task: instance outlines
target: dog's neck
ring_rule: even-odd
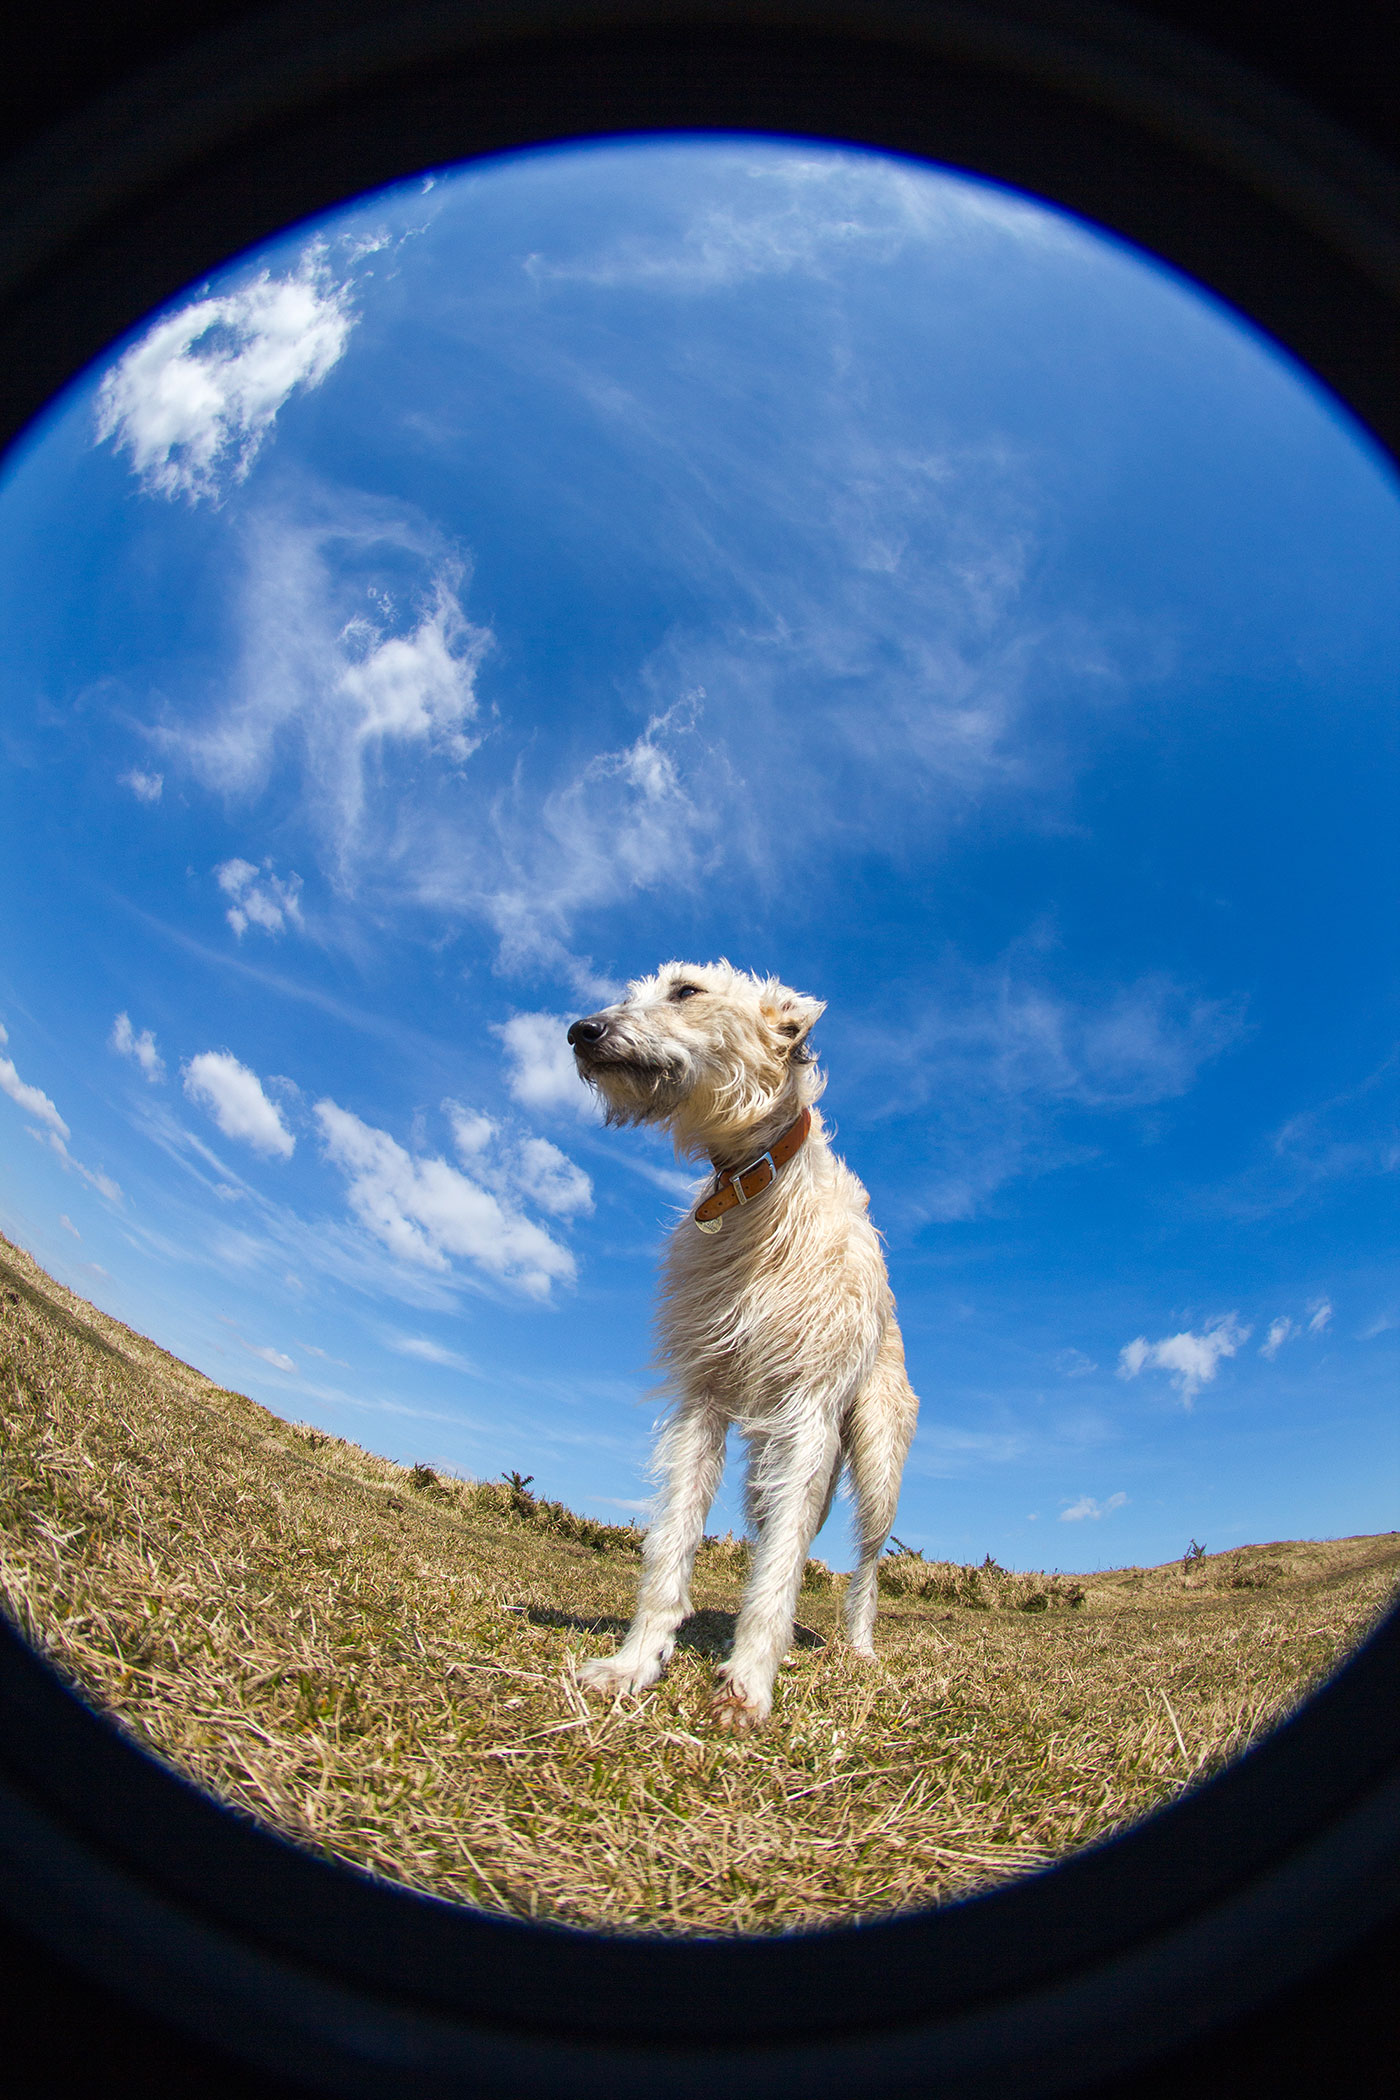
[[[706,1148],[711,1165],[717,1174],[745,1166],[766,1152],[801,1115],[805,1104],[798,1091],[794,1090],[785,1094],[768,1114],[741,1133],[729,1131],[722,1141]],[[818,1127],[814,1118],[813,1135]]]

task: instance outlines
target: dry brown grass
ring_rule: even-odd
[[[812,1562],[801,1608],[807,1628],[780,1683],[772,1726],[755,1740],[716,1738],[704,1724],[708,1671],[730,1634],[746,1550],[732,1539],[705,1546],[696,1577],[697,1608],[666,1683],[611,1712],[584,1702],[574,1663],[622,1630],[635,1586],[639,1534],[535,1501],[526,1481],[476,1485],[400,1467],[224,1391],[49,1280],[21,1251],[0,1240],[0,1598],[37,1647],[144,1743],[233,1805],[313,1847],[398,1881],[491,1909],[608,1929],[725,1933],[816,1926],[960,1895],[1095,1839],[1166,1801],[1266,1729],[1327,1673],[1394,1594],[1400,1536],[1272,1546],[1074,1580],[892,1557],[884,1566],[878,1666],[860,1665],[834,1637],[840,1578]]]

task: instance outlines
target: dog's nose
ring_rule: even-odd
[[[607,1032],[608,1025],[607,1020],[594,1016],[579,1020],[570,1027],[567,1034],[567,1040],[570,1046],[597,1043]]]

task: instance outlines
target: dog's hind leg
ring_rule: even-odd
[[[878,1562],[895,1518],[902,1472],[917,1417],[917,1402],[905,1375],[903,1345],[893,1321],[887,1329],[874,1368],[849,1411],[843,1440],[844,1453],[854,1491],[858,1562],[845,1591],[843,1611],[849,1643],[861,1656],[872,1657]]]
[[[676,1629],[690,1610],[689,1582],[704,1523],[722,1473],[728,1417],[711,1404],[686,1400],[674,1414],[663,1435],[657,1459],[666,1480],[664,1505],[644,1540],[642,1576],[634,1619],[617,1656],[586,1661],[579,1672],[582,1683],[605,1693],[641,1692],[660,1678],[674,1650]]]
[[[822,1414],[797,1429],[756,1439],[751,1466],[749,1504],[757,1529],[753,1568],[739,1615],[732,1654],[717,1672],[712,1711],[719,1726],[739,1732],[760,1726],[771,1711],[773,1679],[791,1642],[797,1597],[805,1571],[808,1549],[832,1494],[841,1453],[837,1421]]]

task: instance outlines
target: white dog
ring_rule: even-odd
[[[844,1464],[854,1491],[860,1558],[844,1598],[847,1635],[858,1654],[873,1655],[877,1563],[894,1519],[900,1480],[917,1413],[882,1253],[862,1185],[832,1153],[815,1102],[824,1084],[805,1045],[824,1004],[722,963],[700,967],[672,963],[628,987],[625,999],[568,1029],[579,1071],[604,1100],[609,1122],[666,1125],[681,1156],[708,1159],[715,1172],[711,1190],[676,1228],[665,1255],[660,1320],[661,1355],[675,1397],[656,1460],[665,1484],[661,1509],[646,1538],[637,1613],[617,1656],[586,1663],[583,1682],[608,1692],[639,1691],[659,1679],[673,1651],[677,1626],[690,1610],[689,1580],[733,1423],[749,1441],[747,1510],[756,1545],[731,1657],[718,1669],[713,1711],[721,1728],[759,1727],[771,1712],[773,1679],[789,1645],[809,1547],[828,1512]]]

